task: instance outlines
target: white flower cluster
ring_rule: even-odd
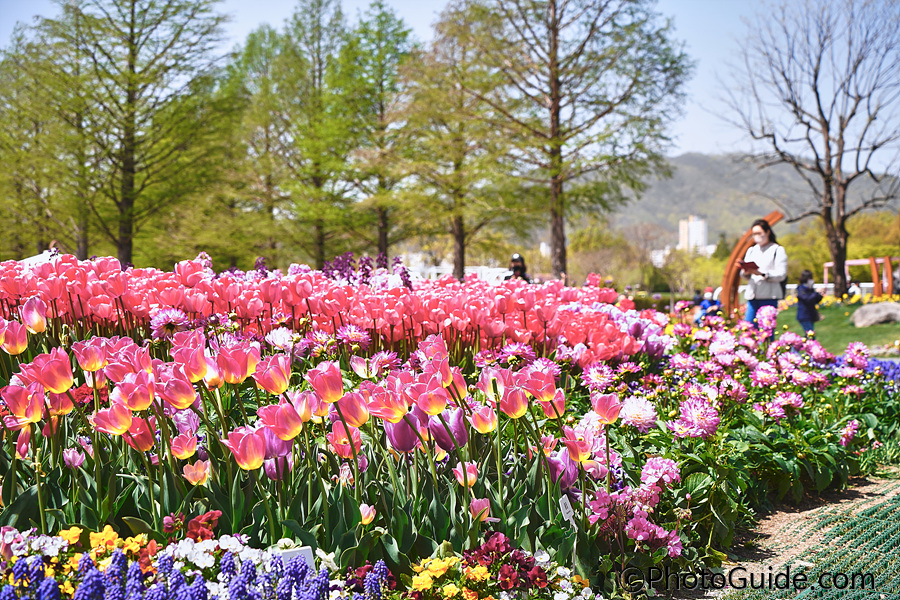
[[[21,532],[12,527],[1,527],[0,532],[0,548],[6,548],[15,557],[23,556],[40,555],[48,557],[56,557],[68,549],[68,542],[58,536],[33,535],[37,529],[32,529]]]

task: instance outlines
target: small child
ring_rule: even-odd
[[[822,301],[822,295],[815,290],[812,272],[808,270],[804,270],[801,274],[798,286],[796,292],[798,300],[797,307],[797,319],[804,331],[809,333],[814,331],[814,323],[820,320],[820,314],[815,306]]]

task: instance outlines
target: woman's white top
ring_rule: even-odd
[[[744,295],[745,299],[783,299],[783,294],[781,284],[787,277],[787,257],[784,248],[775,243],[770,243],[764,246],[754,245],[747,250],[744,258],[744,262],[755,262],[761,275],[750,275],[748,285]],[[742,276],[746,278],[747,274],[742,271]]]

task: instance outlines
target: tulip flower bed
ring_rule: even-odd
[[[213,531],[262,549],[285,537],[330,553],[341,570],[383,560],[418,600],[437,594],[415,570],[447,544],[457,553],[474,551],[488,531],[502,532],[515,546],[566,566],[611,592],[615,572],[662,563],[683,567],[720,562],[735,530],[773,499],[825,488],[873,466],[863,458],[899,422],[896,383],[870,364],[865,346],[853,345],[838,361],[814,341],[787,333],[770,340],[775,316],[762,313],[760,330],[712,319],[699,331],[659,313],[614,304],[616,292],[590,285],[576,290],[555,282],[538,286],[445,280],[410,285],[400,270],[274,271],[215,273],[203,258],[178,264],[173,272],[121,268],[113,258],[81,262],[65,255],[39,267],[0,264],[2,447],[0,454],[0,523],[13,538],[33,526],[44,536],[63,531],[112,532],[156,548],[184,535],[200,544],[213,541]],[[436,580],[463,595],[465,568],[454,562]],[[520,567],[505,569],[507,580],[528,581]],[[95,549],[94,538],[83,539],[83,549]]]

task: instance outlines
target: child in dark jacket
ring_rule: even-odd
[[[797,319],[804,331],[809,332],[814,331],[814,323],[819,320],[819,315],[816,306],[823,298],[821,294],[815,291],[812,272],[808,270],[804,270],[801,274],[799,284],[797,288],[796,293],[798,299],[797,308]]]

